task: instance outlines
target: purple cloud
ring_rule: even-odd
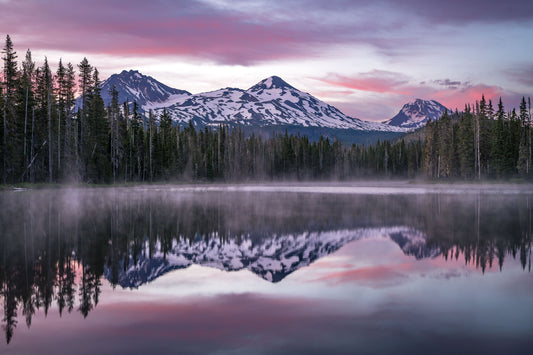
[[[472,13],[471,19],[508,19],[505,5],[495,6],[502,11],[493,11],[491,6],[485,6],[478,12],[470,11],[470,4],[464,4],[463,9],[457,10],[457,2],[438,2],[431,6],[425,1],[409,1],[400,5],[395,2],[382,0],[375,2],[364,0],[350,1],[346,0],[314,1],[254,2],[252,7],[249,2],[229,2],[223,6],[216,2],[154,0],[150,3],[143,1],[102,1],[59,0],[51,2],[29,1],[0,1],[0,32],[11,34],[17,47],[127,56],[180,56],[212,60],[219,63],[248,65],[260,62],[299,58],[320,55],[324,48],[338,44],[361,44],[373,46],[388,56],[403,54],[410,48],[416,48],[425,40],[409,29],[410,24],[433,22],[453,21],[457,18]],[[519,11],[516,15],[513,9],[511,18],[527,17],[527,11]],[[434,13],[444,17],[442,21],[433,18]],[[445,15],[457,11],[456,17]],[[533,6],[526,3],[522,10]],[[390,32],[401,35],[390,36]],[[378,15],[381,21],[374,21]]]
[[[442,79],[434,80],[433,82],[438,85],[447,87],[452,89],[456,89],[460,86],[463,85],[468,86],[469,84],[468,82],[464,83],[460,82],[462,81],[452,80],[445,78],[447,79]]]
[[[267,21],[259,16],[254,18],[238,12],[218,9],[201,3],[185,1],[157,1],[149,4],[143,1],[113,2],[102,1],[84,2],[61,0],[50,2],[33,1],[7,2],[0,5],[0,28],[2,32],[11,33],[16,45],[19,37],[22,41],[22,47],[41,48],[89,53],[147,56],[174,55],[205,58],[222,63],[245,64],[261,61],[298,57],[304,53],[308,56],[311,47],[327,43],[326,34],[320,35],[313,29],[305,28],[287,21]]]
[[[407,85],[409,81],[407,77],[403,74],[395,72],[379,70],[371,70],[373,71],[358,74],[353,76],[347,76],[336,74],[330,74],[324,78],[315,78],[327,84],[360,91],[367,91],[381,93],[394,93],[407,94]]]
[[[530,87],[533,87],[533,65],[526,65],[526,66],[515,68],[509,69],[505,72],[510,79],[517,82]]]
[[[522,21],[528,21],[533,19],[533,3],[529,0],[510,0],[506,1],[494,0],[449,0],[445,1],[439,0],[404,0],[400,1],[390,0],[330,0],[326,1],[316,0],[303,2],[296,0],[287,0],[283,4],[291,4],[292,7],[302,9],[314,9],[315,11],[352,13],[357,12],[365,12],[384,16],[388,12],[394,12],[399,13],[399,17],[406,15],[418,17],[426,22],[443,24],[447,23],[456,24],[462,24],[475,22],[488,23],[496,23]]]
[[[528,21],[533,19],[533,2],[529,0],[510,0],[506,1],[494,0],[471,0],[467,1],[461,0],[434,1],[422,0],[408,0],[393,3],[407,12],[415,13],[430,22],[441,23],[462,24],[474,22],[489,23],[495,23],[521,21]]]

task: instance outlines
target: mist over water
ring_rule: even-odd
[[[181,346],[191,352],[238,351],[258,352],[257,343],[243,340],[261,337],[263,352],[322,351],[379,353],[402,343],[404,352],[432,349],[432,344],[440,344],[442,350],[450,351],[450,339],[470,340],[479,349],[499,350],[510,346],[519,353],[531,344],[532,325],[525,318],[533,313],[532,305],[526,301],[533,290],[531,260],[533,190],[526,186],[500,185],[412,185],[400,183],[366,183],[362,184],[211,185],[147,186],[112,188],[75,188],[7,191],[0,192],[0,281],[5,339],[0,345],[0,352],[30,351],[46,338],[47,350],[65,354],[74,349],[72,344],[54,345],[54,334],[45,330],[72,326],[79,334],[104,334],[112,328],[122,333],[111,342],[85,344],[92,351],[102,351],[104,344],[117,351],[132,349],[161,352]],[[466,312],[473,317],[491,319],[497,312],[503,327],[512,319],[515,332],[495,335],[493,327],[476,323],[476,331],[446,330],[423,319],[444,312],[446,327],[456,323],[464,315],[452,312],[478,300],[477,296],[465,301],[475,292],[486,292],[486,300]],[[149,322],[160,333],[125,325],[142,321],[147,308],[154,317]],[[390,345],[367,343],[362,335],[372,335],[377,326]],[[266,324],[281,322],[282,313],[292,320],[282,335]],[[220,326],[230,321],[236,324],[233,331],[218,332],[212,329],[215,322]],[[145,334],[147,343],[132,345],[131,337],[138,332]],[[417,303],[412,325],[406,326],[404,318]],[[428,290],[443,292],[437,303],[431,303]],[[417,326],[428,330],[426,337],[419,337]],[[193,323],[194,335],[183,323]],[[159,301],[146,303],[147,295]],[[166,332],[172,332],[173,338],[161,337]],[[487,314],[493,306],[504,307]],[[325,327],[319,337],[314,330]],[[149,349],[150,341],[161,341]],[[266,306],[272,313],[258,311]],[[113,318],[109,325],[100,322]]]

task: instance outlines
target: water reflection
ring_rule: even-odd
[[[4,192],[0,194],[0,223],[3,231],[0,237],[0,282],[4,314],[2,327],[5,331],[7,343],[11,341],[20,312],[29,328],[36,311],[43,308],[45,316],[55,302],[60,314],[77,310],[85,317],[99,304],[103,277],[115,287],[136,288],[173,270],[186,268],[193,264],[213,267],[226,271],[249,270],[268,282],[280,282],[288,275],[339,249],[350,242],[377,235],[385,236],[398,245],[405,254],[419,260],[431,258],[460,259],[484,272],[488,268],[498,267],[501,271],[507,258],[519,259],[523,270],[531,271],[532,214],[530,194],[471,194],[464,196],[453,194],[336,194],[241,191],[193,191],[185,189],[83,189]]]

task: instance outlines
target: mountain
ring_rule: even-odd
[[[426,236],[420,232],[411,228],[399,226],[386,228],[364,228],[352,230],[338,230],[319,232],[307,232],[299,234],[277,235],[257,240],[248,235],[224,240],[220,238],[206,238],[200,235],[193,241],[186,240],[174,241],[169,251],[162,253],[160,245],[156,245],[155,250],[148,250],[149,245],[135,258],[131,254],[127,266],[120,265],[119,270],[115,270],[115,278],[113,271],[107,266],[104,272],[107,279],[125,288],[133,288],[154,280],[173,270],[186,268],[193,264],[211,267],[226,271],[235,271],[246,269],[270,282],[278,282],[297,270],[310,264],[315,261],[336,251],[349,242],[377,235],[387,235],[392,241],[396,242],[405,254],[419,259],[439,256],[441,251],[437,248],[427,248]]]
[[[150,104],[164,103],[183,97],[187,97],[191,95],[189,92],[172,88],[163,84],[151,77],[142,74],[135,70],[123,71],[119,74],[114,74],[101,83],[101,96],[107,106],[111,101],[111,90],[114,85],[118,93],[119,103],[136,101],[141,108]]]
[[[119,93],[119,102],[135,100],[145,114],[151,109],[158,117],[166,108],[175,123],[184,126],[191,122],[198,127],[212,126],[217,127],[222,123],[231,127],[239,126],[247,133],[258,133],[268,135],[275,131],[306,134],[312,139],[322,135],[332,138],[344,137],[343,141],[350,141],[350,138],[375,137],[383,139],[391,136],[397,136],[406,131],[405,128],[357,119],[346,115],[333,106],[293,87],[277,76],[268,77],[246,90],[237,88],[225,88],[205,93],[193,94],[183,90],[174,89],[136,71],[132,70],[114,74],[101,84],[102,94],[105,104],[109,104],[111,98],[109,92],[113,84]]]
[[[418,99],[405,104],[396,116],[391,119],[384,122],[383,123],[390,126],[405,128],[410,130],[414,130],[424,126],[427,122],[439,119],[447,109],[445,106],[434,100],[427,100]]]
[[[397,132],[402,130],[395,127],[361,120],[347,116],[334,107],[318,99],[291,86],[277,76],[272,76],[245,90],[234,88],[227,88],[205,93],[196,94],[172,103],[167,109],[177,122],[184,124],[191,120],[196,124],[206,126],[224,124],[244,126],[264,127],[283,126],[313,127],[370,131],[378,131]],[[146,106],[153,109],[157,112],[162,110],[161,105]]]

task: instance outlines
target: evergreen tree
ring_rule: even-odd
[[[33,83],[35,67],[35,63],[32,59],[31,51],[28,49],[26,53],[25,59],[22,65],[22,73],[19,98],[22,98],[18,101],[23,103],[24,111],[23,116],[24,118],[22,131],[23,137],[23,156],[21,180],[23,181],[26,179],[27,167],[32,157],[29,154],[30,150],[28,145],[31,141],[30,136],[27,132],[31,132],[31,126],[28,121],[29,121],[30,112],[33,110],[34,104],[34,96]]]
[[[502,177],[504,170],[504,166],[505,152],[504,147],[506,143],[506,134],[504,124],[505,117],[505,113],[502,101],[500,96],[498,106],[498,110],[496,114],[497,122],[493,125],[492,134],[491,156],[492,168],[491,170],[493,171],[496,177]]]
[[[43,69],[43,74],[45,77],[47,110],[48,134],[48,143],[47,141],[48,149],[48,164],[49,182],[52,183],[53,179],[53,160],[52,156],[53,148],[53,135],[52,128],[53,124],[52,111],[53,89],[53,83],[52,74],[48,65],[47,58],[45,58]]]
[[[4,185],[7,181],[12,179],[14,173],[13,168],[16,155],[16,131],[15,127],[16,123],[16,108],[15,103],[18,74],[16,58],[16,53],[13,48],[13,44],[9,35],[7,35],[5,45],[2,52],[3,56],[3,114],[2,137],[2,177]]]
[[[68,62],[65,72],[62,88],[62,94],[64,102],[64,138],[62,139],[63,145],[64,168],[63,171],[68,173],[68,179],[78,180],[79,169],[77,155],[77,141],[78,143],[77,126],[78,121],[75,118],[74,112],[75,102],[76,76],[74,68],[72,64]]]
[[[523,176],[529,175],[530,163],[530,158],[529,153],[530,149],[529,144],[530,129],[529,124],[529,116],[526,103],[525,97],[523,97],[520,105],[520,109],[519,116],[521,128],[520,133],[520,140],[519,153],[517,165],[518,172]]]
[[[112,174],[111,170],[111,159],[109,147],[109,134],[110,126],[106,112],[104,102],[100,93],[100,83],[98,70],[94,69],[92,80],[92,84],[87,101],[88,108],[87,117],[87,147],[90,150],[86,152],[87,159],[87,180],[93,182],[107,182]]]
[[[79,87],[81,99],[81,105],[79,112],[77,123],[78,138],[77,147],[77,154],[79,157],[80,162],[79,163],[82,170],[82,177],[86,179],[87,173],[87,167],[89,163],[89,156],[90,152],[88,115],[89,107],[88,102],[91,92],[91,88],[93,88],[93,69],[86,58],[85,58],[78,64],[79,76]]]
[[[55,107],[53,88],[53,78],[46,57],[45,62],[36,72],[36,86],[35,99],[36,97],[35,117],[32,117],[32,136],[31,140],[34,142],[30,147],[32,159],[30,163],[30,175],[32,180],[51,182],[53,178],[52,174],[53,164],[52,156],[53,150],[52,134],[53,118]]]
[[[117,176],[119,172],[120,168],[120,163],[122,160],[123,155],[122,153],[123,131],[121,128],[122,122],[120,108],[118,98],[118,92],[114,84],[110,90],[111,102],[108,108],[108,116],[110,124],[110,128],[111,154],[111,162],[112,168],[113,182],[116,182]]]
[[[458,144],[459,166],[460,176],[464,178],[470,178],[474,177],[475,169],[475,151],[474,140],[473,119],[473,115],[469,106],[467,106],[464,113],[460,119],[460,124],[458,132]]]

